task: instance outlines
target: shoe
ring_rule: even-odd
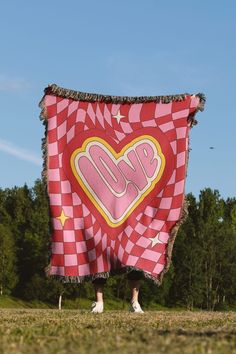
[[[102,313],[104,308],[104,306],[103,302],[99,301],[100,302],[93,302],[91,308],[91,312],[94,313]]]
[[[131,303],[130,310],[131,312],[140,313],[144,313],[144,312],[141,307],[138,301],[132,301]]]

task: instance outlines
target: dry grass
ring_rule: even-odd
[[[148,311],[143,314],[133,314],[123,311],[108,311],[101,314],[92,314],[87,311],[63,310],[49,310],[1,309],[0,314],[0,352],[5,354],[12,353],[67,353],[77,353],[81,354],[88,353],[169,353],[173,354],[194,353],[199,354],[204,353],[213,354],[217,353],[226,354],[236,354],[236,312],[230,312],[219,313],[199,312]]]

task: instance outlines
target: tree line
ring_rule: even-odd
[[[144,279],[141,288],[141,302],[147,305],[153,303],[165,306],[183,306],[189,309],[197,308],[211,310],[235,308],[236,304],[236,198],[223,199],[217,190],[206,188],[200,192],[198,200],[191,193],[187,195],[189,206],[189,215],[179,230],[174,246],[170,270],[164,276],[162,286],[157,286],[149,279]],[[44,268],[49,263],[50,249],[50,229],[48,200],[43,182],[39,178],[31,189],[28,186],[0,189],[0,295],[8,294],[26,300],[38,300],[56,304],[60,293],[69,299],[81,297],[93,298],[93,288],[91,283],[75,284],[62,284],[54,279],[45,277]],[[128,300],[129,294],[128,286],[126,277],[119,275],[109,278],[105,291],[105,296],[114,299]]]

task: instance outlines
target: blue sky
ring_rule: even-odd
[[[236,170],[236,119],[235,115],[236,49],[235,43],[236,33],[236,1],[194,1],[124,0],[114,1],[108,0],[92,1],[68,0],[13,1],[9,0],[0,3],[0,120],[1,124],[0,137],[0,188],[20,186],[26,182],[31,187],[42,171],[41,142],[44,132],[43,126],[39,119],[38,103],[42,96],[44,87],[51,83],[76,90],[119,95],[154,95],[204,92],[208,98],[204,113],[198,113],[199,124],[191,130],[191,150],[187,182],[187,192],[193,192],[197,197],[200,190],[206,187],[218,189],[224,198],[236,196],[235,180]]]

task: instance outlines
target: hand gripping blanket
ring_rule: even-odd
[[[186,205],[184,198],[185,181],[189,147],[189,129],[196,123],[195,114],[198,110],[203,110],[205,99],[203,94],[192,95],[188,94],[165,96],[130,97],[93,94],[74,91],[61,88],[55,85],[49,85],[45,90],[44,96],[40,103],[42,110],[41,117],[45,123],[46,133],[43,145],[44,153],[44,175],[49,198],[52,227],[51,259],[47,274],[59,277],[65,282],[80,282],[84,280],[92,280],[98,277],[108,278],[110,274],[134,270],[141,271],[147,277],[160,285],[164,274],[170,266],[172,249],[179,226],[186,213]]]

